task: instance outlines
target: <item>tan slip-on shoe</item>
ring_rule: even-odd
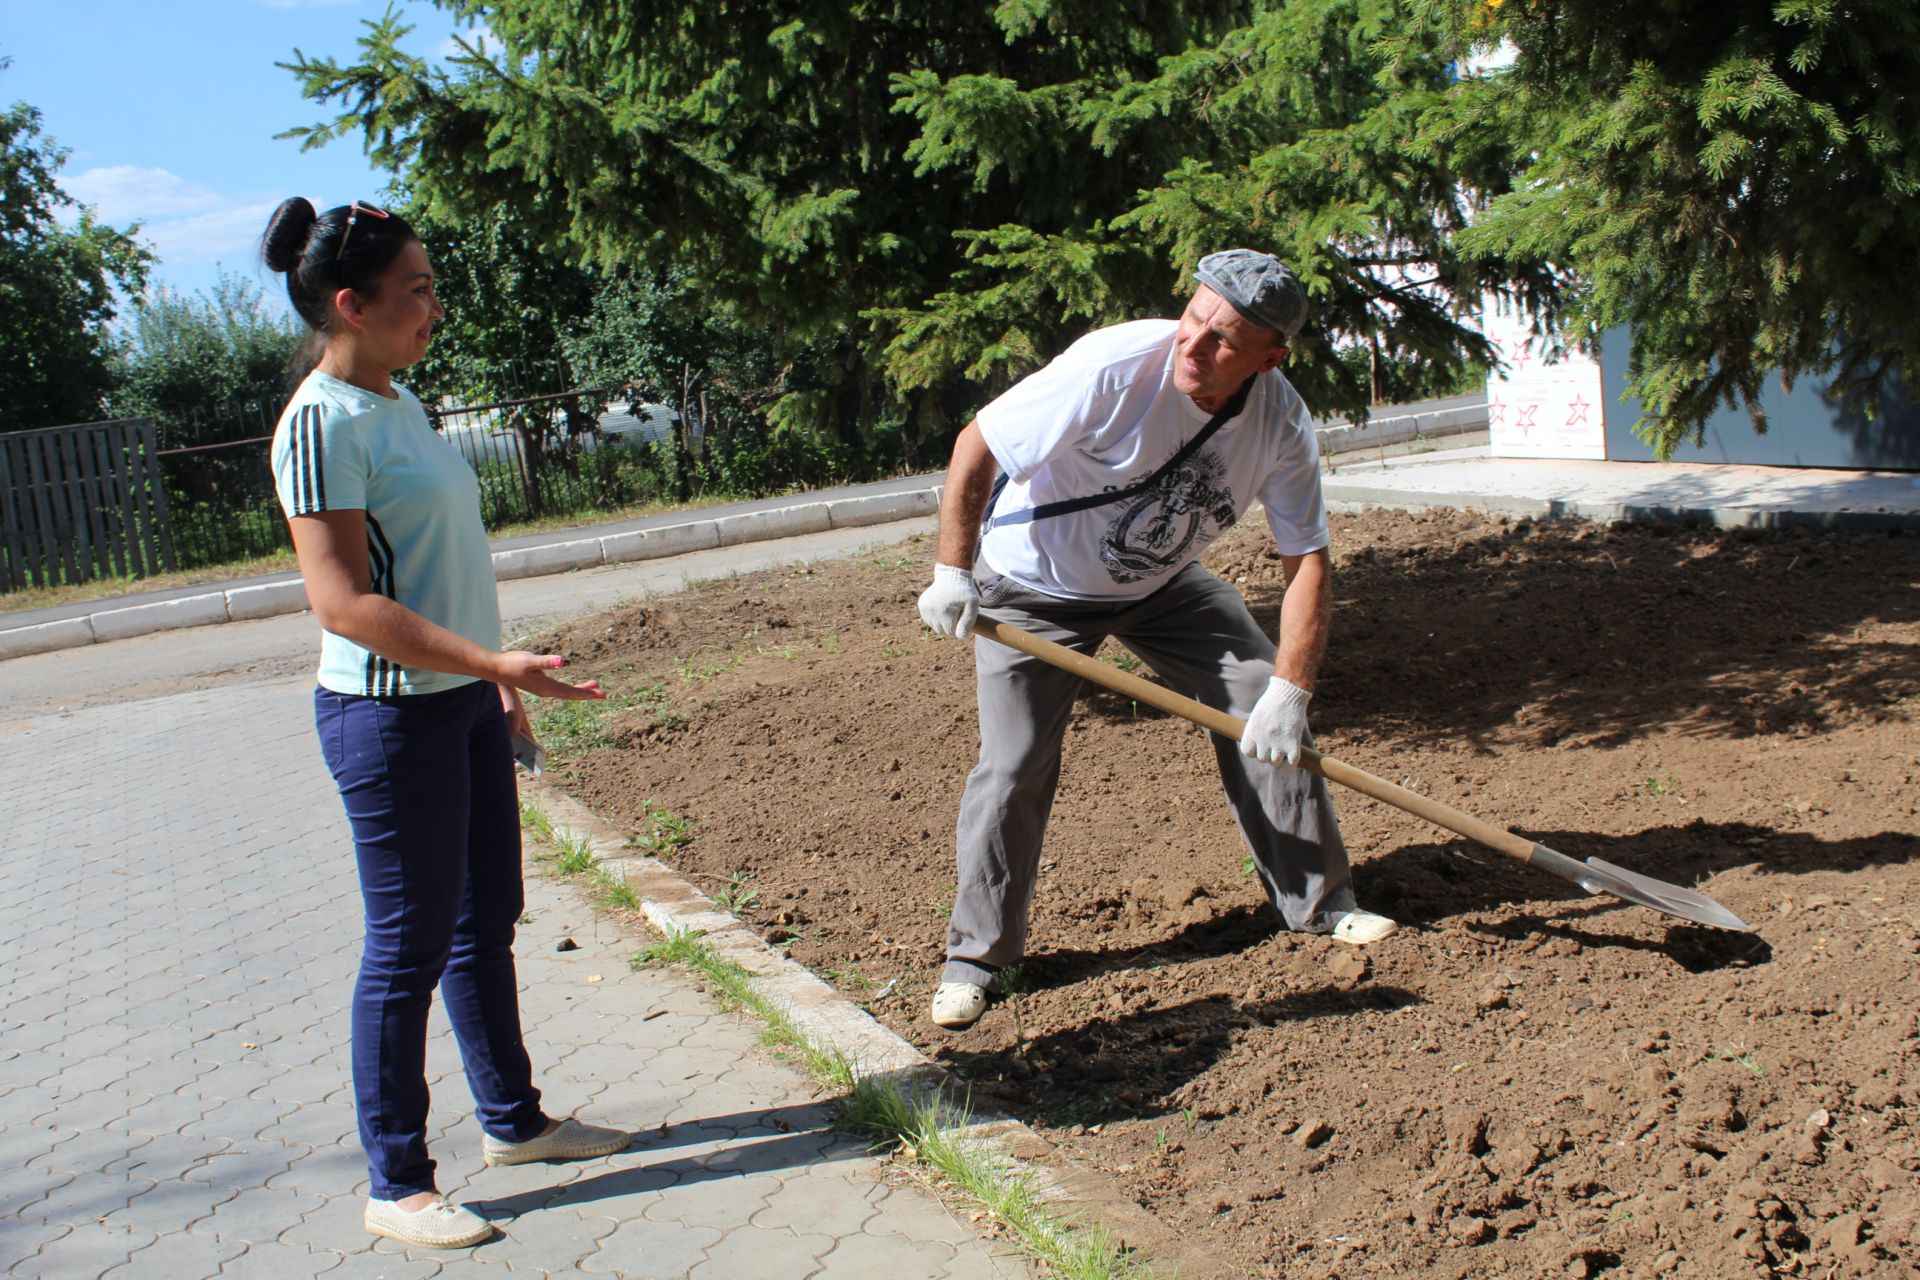
[[[466,1208],[451,1205],[441,1198],[416,1211],[405,1211],[394,1201],[369,1199],[364,1217],[364,1228],[371,1234],[415,1246],[438,1249],[464,1249],[489,1241],[495,1233],[492,1224]]]
[[[947,1029],[960,1030],[971,1027],[984,1014],[989,1002],[989,993],[983,985],[965,982],[942,982],[931,1001],[930,1018],[935,1024]]]
[[[624,1150],[629,1144],[631,1135],[623,1130],[587,1125],[572,1119],[565,1119],[551,1132],[523,1142],[513,1143],[483,1134],[483,1160],[488,1167],[547,1161],[560,1161],[593,1158],[608,1155]]]
[[[1335,940],[1351,945],[1364,945],[1378,941],[1396,932],[1398,925],[1391,919],[1371,912],[1356,910],[1343,915],[1330,934]]]

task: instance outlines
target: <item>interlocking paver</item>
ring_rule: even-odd
[[[707,1259],[689,1270],[687,1280],[800,1280],[816,1273],[822,1258],[838,1243],[832,1235],[806,1234],[750,1228],[730,1232],[707,1250]]]
[[[724,1236],[718,1229],[651,1222],[643,1219],[622,1222],[614,1232],[600,1242],[599,1250],[581,1261],[580,1268],[584,1273],[617,1276],[624,1280],[684,1280],[690,1269],[707,1258],[707,1250]]]
[[[134,1254],[127,1263],[104,1274],[114,1280],[149,1280],[163,1276],[170,1280],[208,1280],[217,1274],[221,1265],[246,1254],[248,1246],[237,1242],[229,1243],[212,1241],[180,1233],[161,1236],[150,1246]]]
[[[40,1252],[43,1247],[71,1233],[73,1228],[63,1223],[38,1221],[25,1216],[15,1214],[9,1217],[6,1230],[0,1233],[0,1274],[4,1274],[15,1264]]]
[[[868,1277],[889,1276],[904,1280],[936,1280],[945,1275],[950,1258],[937,1260],[925,1245],[909,1244],[897,1237],[858,1235],[841,1238],[833,1250],[821,1260],[821,1268],[811,1280],[864,1280]]]
[[[254,1244],[240,1256],[226,1263],[218,1275],[255,1280],[315,1280],[319,1277],[333,1275],[345,1260],[341,1254],[313,1251],[301,1246],[278,1243]]]
[[[36,1254],[15,1264],[8,1276],[19,1280],[73,1280],[77,1277],[102,1275],[127,1263],[134,1253],[155,1243],[154,1234],[109,1225],[89,1222],[73,1225],[73,1231],[48,1243]]]
[[[0,1235],[0,1273],[14,1278],[323,1276],[344,1280],[467,1280],[581,1272],[646,1280],[708,1276],[935,1276],[974,1261],[1000,1275],[987,1245],[914,1189],[875,1195],[877,1162],[834,1132],[809,1083],[756,1048],[754,1028],[673,973],[628,968],[636,940],[600,918],[568,887],[531,870],[520,954],[523,1018],[548,1110],[634,1131],[631,1149],[601,1162],[485,1169],[457,1047],[438,1008],[430,1028],[431,1140],[446,1191],[500,1223],[503,1237],[468,1254],[440,1255],[369,1240],[360,1224],[367,1184],[348,1082],[347,1019],[360,932],[358,892],[344,819],[312,738],[310,688],[302,681],[238,685],[15,723],[0,738],[0,789],[11,807],[0,873],[0,1199],[10,1216]],[[240,643],[247,630],[237,625],[208,643]]]

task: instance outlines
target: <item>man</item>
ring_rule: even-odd
[[[1236,248],[1200,260],[1197,289],[1181,319],[1131,322],[1096,331],[983,409],[957,439],[944,490],[934,581],[918,601],[923,620],[940,636],[966,639],[979,612],[1089,654],[1115,635],[1176,689],[1248,720],[1241,743],[1215,742],[1225,792],[1271,899],[1288,927],[1362,945],[1392,933],[1394,921],[1355,909],[1345,851],[1324,780],[1295,767],[1309,736],[1306,711],[1326,643],[1331,607],[1329,544],[1311,416],[1278,368],[1307,315],[1305,293],[1289,269],[1272,255]],[[1040,848],[1059,773],[1061,743],[1080,678],[995,643],[975,640],[981,752],[962,799],[957,834],[959,884],[948,932],[948,961],[930,1013],[935,1024],[961,1030],[980,1018],[995,991],[995,972],[1022,959]],[[1277,650],[1236,592],[1197,564],[1198,556],[1258,497],[1264,506],[1287,581]]]

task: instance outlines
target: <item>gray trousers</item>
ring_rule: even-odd
[[[958,886],[950,924],[943,980],[994,986],[994,972],[1023,959],[1040,850],[1059,775],[1063,737],[1082,678],[989,640],[975,639],[981,753],[962,797],[957,830]],[[1140,656],[1171,687],[1206,704],[1247,717],[1272,676],[1275,646],[1259,628],[1239,593],[1194,563],[1144,600],[1108,602],[1069,601],[1028,590],[981,566],[982,614],[1090,655],[1111,634]],[[1347,857],[1326,782],[1304,770],[1260,763],[1239,754],[1237,743],[1212,738],[1227,798],[1273,904],[1290,930],[1325,932],[1354,905]]]

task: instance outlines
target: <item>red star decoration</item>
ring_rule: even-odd
[[[1516,424],[1524,435],[1537,425],[1534,419],[1540,407],[1537,403],[1520,408]]]
[[[1569,405],[1568,426],[1588,424],[1588,410],[1593,406],[1576,395],[1573,401]]]

